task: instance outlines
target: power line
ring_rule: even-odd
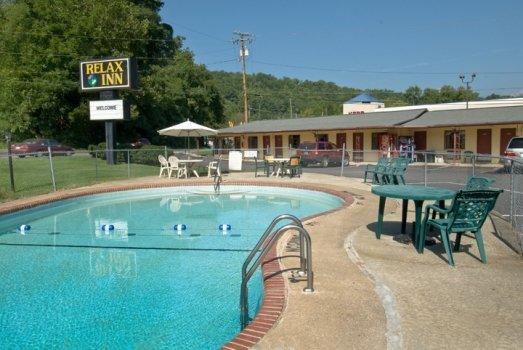
[[[222,42],[226,42],[230,43],[232,41],[230,40],[226,40],[222,38],[220,38],[211,34],[206,33],[180,24],[176,24],[172,23],[174,28],[174,26],[177,26],[183,28],[189,31],[218,41]]]
[[[200,53],[194,52],[196,56],[203,55],[212,54],[217,53],[226,52],[234,50],[234,48],[232,47],[228,47],[230,48],[214,50],[202,52]]]
[[[43,56],[50,57],[75,57],[84,59],[96,59],[96,57],[84,55],[78,55],[75,53],[65,53],[61,54],[57,53],[43,53],[36,52],[26,53],[6,51],[0,51],[0,54],[4,54],[18,56],[39,57]],[[168,61],[175,60],[177,57],[160,57],[138,56],[130,56],[133,58],[141,60],[153,60]]]
[[[133,41],[166,42],[173,42],[174,38],[165,39],[161,39],[144,37],[132,37],[134,36],[124,37],[98,36],[77,34],[67,34],[45,33],[30,31],[22,31],[4,30],[0,32],[0,33],[7,34],[7,33],[12,34],[24,35],[42,37],[76,38],[93,39],[99,40],[122,41]],[[178,23],[172,23],[174,27],[179,27],[191,32],[216,40],[222,42],[231,42],[230,40],[226,40],[218,37],[211,34],[200,31],[186,26]],[[129,33],[133,33],[130,30]]]
[[[395,71],[365,70],[345,69],[320,67],[306,66],[283,64],[260,61],[253,60],[252,62],[264,65],[283,67],[290,68],[310,70],[337,72],[355,73],[362,74],[386,74],[409,75],[455,75],[462,74],[459,72],[426,72],[404,71]],[[523,71],[485,71],[481,72],[476,72],[477,74],[488,75],[502,75],[519,74],[523,74]]]
[[[77,38],[90,39],[100,40],[120,41],[140,41],[163,42],[173,42],[174,38],[164,39],[149,38],[131,37],[118,37],[102,36],[98,36],[75,34],[67,34],[45,33],[40,33],[28,31],[20,31],[4,30],[0,33],[7,34],[13,34],[33,36],[40,37]]]

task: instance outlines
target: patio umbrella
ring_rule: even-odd
[[[217,135],[217,131],[213,129],[204,126],[187,120],[187,121],[174,125],[170,127],[159,130],[158,133],[161,135],[171,136],[178,137],[186,137],[186,154],[188,147],[188,137],[197,137]]]

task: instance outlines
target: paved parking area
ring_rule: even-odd
[[[450,188],[456,190],[462,188],[466,183],[469,177],[473,175],[473,168],[469,165],[438,164],[438,165],[427,165],[427,186]],[[494,187],[505,190],[499,199],[495,210],[506,218],[510,215],[510,193],[511,187],[510,178],[510,174],[505,173],[501,165],[487,165],[477,164],[474,175],[487,177],[494,180]],[[423,164],[418,165],[410,165],[407,171],[406,178],[407,183],[424,185],[425,181],[425,168]],[[343,168],[343,176],[353,178],[362,179],[367,165],[355,163]],[[341,176],[341,166],[323,168],[323,167],[312,166],[303,168],[303,173],[312,173]],[[523,185],[519,185],[522,192],[515,193],[519,199],[516,203],[521,204],[520,213],[523,211]],[[253,164],[245,163],[245,170],[249,171],[254,169]],[[523,184],[523,173],[514,176]]]

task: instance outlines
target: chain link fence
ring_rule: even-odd
[[[0,200],[4,201],[17,198],[46,193],[60,189],[73,188],[108,181],[154,176],[158,176],[160,170],[159,155],[166,157],[173,155],[183,160],[189,158],[198,161],[187,164],[190,176],[207,176],[209,163],[221,158],[221,172],[235,171],[254,172],[256,167],[267,155],[283,163],[290,157],[299,156],[303,173],[315,173],[363,179],[367,165],[375,165],[379,157],[408,157],[411,161],[406,174],[406,183],[411,184],[449,188],[457,190],[463,187],[471,176],[483,176],[495,181],[493,186],[504,190],[495,207],[496,215],[512,226],[516,231],[523,232],[523,160],[462,152],[394,152],[366,151],[341,148],[321,149],[268,148],[262,149],[199,149],[183,150],[164,147],[139,149],[113,150],[116,164],[108,165],[106,150],[76,151],[72,154],[47,152],[15,154],[11,158],[13,166],[14,192],[10,190],[9,159],[7,153],[0,154]],[[237,159],[230,159],[235,154]]]

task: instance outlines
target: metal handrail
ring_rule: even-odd
[[[266,255],[282,234],[289,230],[297,230],[303,238],[306,245],[306,259],[300,253],[300,258],[305,259],[305,271],[307,279],[307,286],[302,290],[305,292],[314,292],[313,283],[312,258],[311,240],[309,233],[301,226],[290,224],[278,229],[269,239],[267,244],[262,249],[260,253],[250,268],[244,275],[242,272],[242,278],[240,300],[240,315],[241,327],[242,329],[246,327],[249,321],[248,298],[248,282],[260,265]]]
[[[214,190],[215,194],[219,194],[220,192],[221,185],[222,179],[221,175],[217,175],[217,173],[215,173],[214,178]]]
[[[249,264],[252,260],[255,255],[260,249],[267,238],[272,232],[277,223],[283,220],[289,220],[293,222],[297,226],[303,227],[300,219],[293,215],[289,214],[282,214],[273,219],[273,220],[262,235],[257,243],[245,260],[242,269],[242,277],[245,275]],[[303,239],[300,234],[300,259],[303,255]],[[303,261],[300,261],[300,266],[303,272],[305,268],[305,262],[303,258]]]
[[[215,194],[219,194],[220,192],[221,185],[222,179],[220,168],[221,159],[217,160],[216,169],[214,169],[213,179],[214,185],[214,190]]]

